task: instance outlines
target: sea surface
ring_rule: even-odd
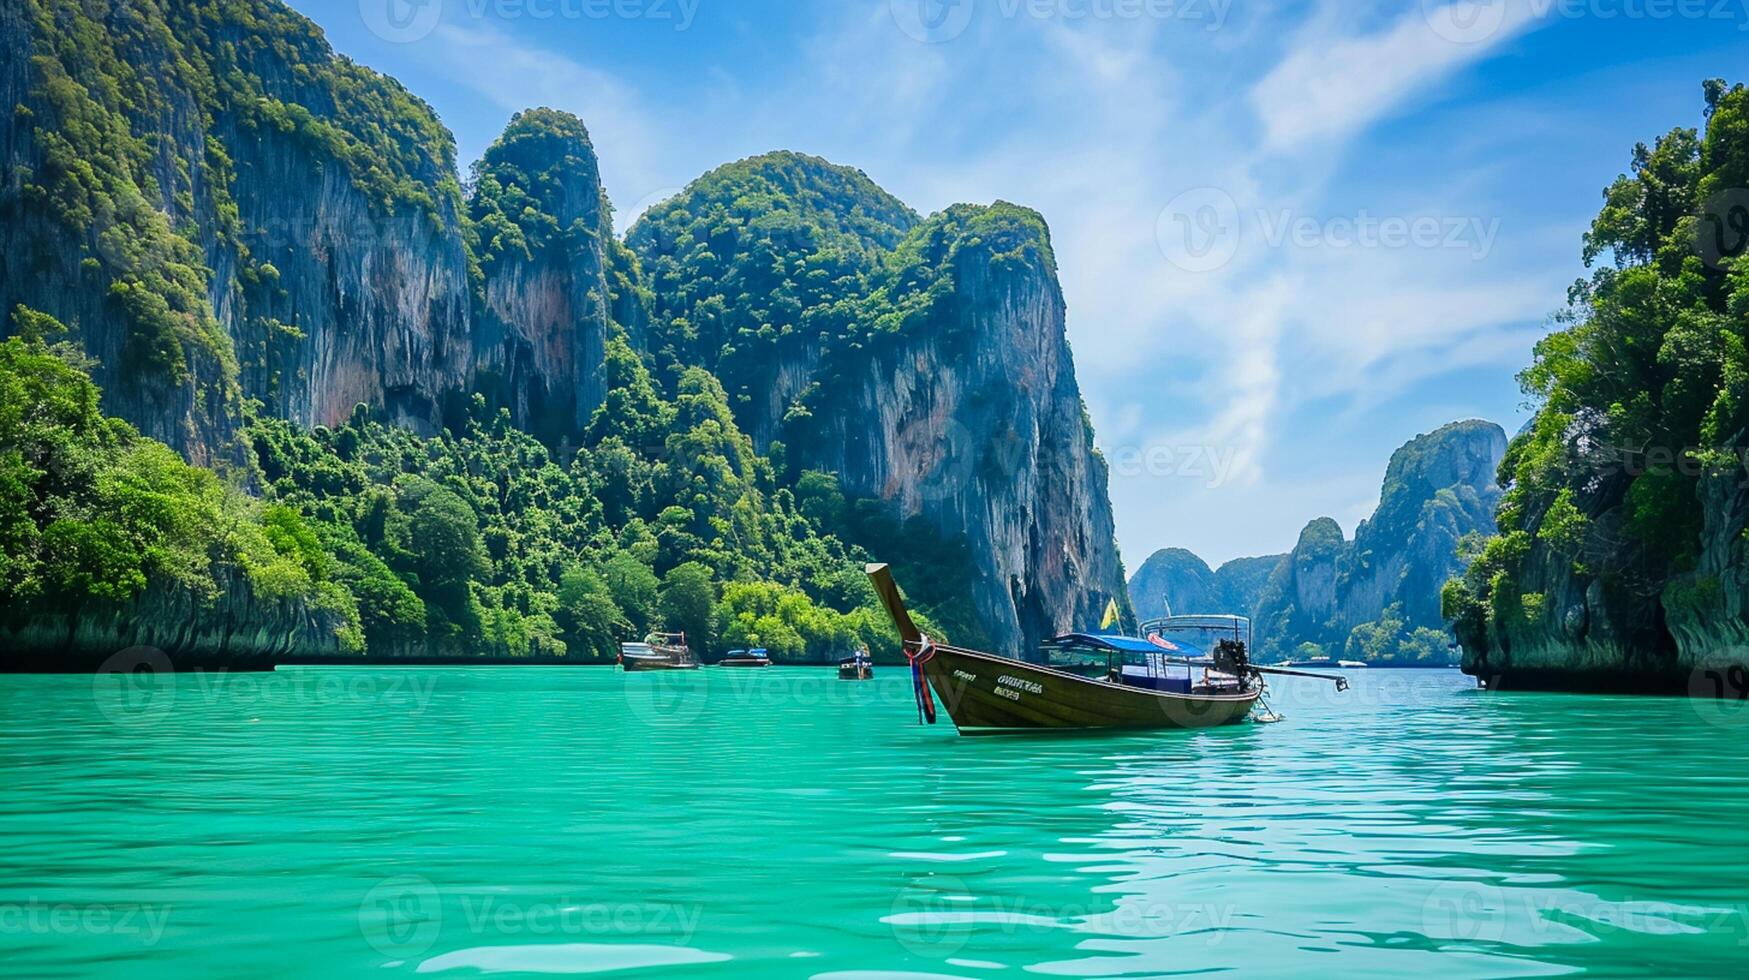
[[[1198,733],[960,738],[949,724],[920,727],[901,669],[860,684],[805,668],[626,675],[609,668],[291,669],[268,675],[0,677],[0,975],[27,977],[677,976],[759,978],[1286,976],[1744,975],[1749,968],[1749,710],[1735,703],[1479,692],[1457,671],[1358,670],[1346,695],[1312,682],[1277,684],[1270,699],[1285,721]]]

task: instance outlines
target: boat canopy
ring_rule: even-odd
[[[1087,649],[1128,654],[1167,655],[1189,659],[1201,659],[1206,656],[1203,651],[1186,644],[1159,638],[1152,640],[1126,636],[1071,633],[1059,636],[1044,643],[1045,647],[1058,650]]]

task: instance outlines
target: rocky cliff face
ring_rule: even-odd
[[[688,369],[707,368],[723,381],[735,419],[790,479],[806,468],[837,473],[848,495],[877,502],[963,552],[948,575],[994,646],[1021,650],[1054,631],[1095,623],[1106,601],[1124,595],[1102,463],[1094,450],[1063,331],[1064,306],[1043,221],[1018,207],[955,208],[920,228],[917,215],[856,171],[795,153],[773,153],[712,172],[616,243],[591,141],[579,120],[547,110],[520,114],[475,169],[469,194],[456,178],[453,140],[428,106],[395,83],[334,54],[314,24],[275,0],[189,0],[164,6],[23,0],[0,7],[0,93],[14,109],[0,117],[0,308],[23,304],[58,317],[95,359],[106,408],[203,463],[243,457],[234,437],[245,401],[302,424],[337,424],[361,402],[422,433],[456,420],[469,396],[482,395],[553,446],[567,445],[603,398],[605,350],[623,334],[672,394]]]
[[[159,670],[168,663],[180,668],[214,665],[228,669],[266,667],[287,656],[347,657],[338,638],[339,616],[314,610],[298,600],[267,600],[256,596],[239,574],[222,578],[220,595],[211,600],[199,599],[187,591],[157,581],[127,603],[91,601],[74,610],[35,602],[7,608],[0,618],[0,671],[128,670],[140,662]]]
[[[39,308],[66,323],[96,360],[107,408],[199,461],[226,456],[242,398],[260,399],[269,413],[309,424],[336,424],[362,402],[419,431],[435,432],[450,405],[475,382],[523,422],[556,439],[573,432],[601,397],[599,369],[611,295],[604,271],[613,241],[592,147],[579,121],[552,112],[521,116],[481,164],[480,182],[492,192],[469,217],[456,174],[453,140],[426,105],[389,80],[335,55],[312,23],[277,2],[179,3],[157,8],[33,0],[0,10],[0,92],[16,110],[0,117],[0,149],[7,179],[0,221],[0,304]],[[479,278],[471,245],[475,220],[484,231]]]
[[[551,443],[562,443],[579,432],[604,395],[602,365],[611,322],[610,253],[614,248],[612,213],[601,187],[596,154],[582,122],[572,116],[547,109],[519,114],[476,167],[470,204],[485,281],[484,310],[474,333],[475,387],[511,409],[515,423]]]
[[[787,436],[806,466],[838,474],[847,492],[892,503],[905,517],[920,516],[944,539],[964,538],[970,558],[968,589],[989,643],[1002,652],[1027,652],[1054,633],[1096,625],[1109,598],[1127,605],[1107,491],[1107,470],[1094,448],[1064,332],[1065,311],[1046,228],[1036,213],[1001,203],[990,208],[958,206],[928,220],[906,239],[886,293],[904,313],[892,332],[875,335],[864,349],[837,350]]]
[[[1623,486],[1633,480],[1634,460],[1600,454],[1576,424],[1568,434],[1575,458],[1588,458],[1596,500],[1617,500],[1585,518],[1581,535],[1563,535],[1551,506],[1521,518],[1530,532],[1498,540],[1521,548],[1508,575],[1513,595],[1496,597],[1499,617],[1482,641],[1475,624],[1459,620],[1457,629],[1464,642],[1463,669],[1494,688],[1654,692],[1737,699],[1749,691],[1740,668],[1749,662],[1749,466],[1729,465],[1700,479],[1696,491],[1700,524],[1695,530],[1696,556],[1692,569],[1669,577],[1648,571],[1644,546],[1634,543],[1633,516]],[[1735,435],[1729,457],[1749,460],[1749,431]]]
[[[1749,184],[1749,87],[1713,78],[1702,83],[1701,127],[1680,126],[1633,149],[1627,168],[1604,192],[1605,203],[1584,238],[1582,257],[1593,273],[1570,290],[1560,329],[1539,343],[1521,379],[1539,411],[1512,442],[1500,472],[1507,489],[1499,511],[1499,535],[1489,540],[1462,580],[1447,585],[1443,605],[1464,648],[1464,668],[1491,686],[1667,692],[1739,699],[1749,696],[1749,575],[1745,574],[1749,529],[1749,455],[1749,356],[1742,299],[1749,289],[1739,190]]]
[[[1442,626],[1439,606],[1440,588],[1463,567],[1458,555],[1458,539],[1473,532],[1491,533],[1501,492],[1494,475],[1506,448],[1505,432],[1492,422],[1471,421],[1452,424],[1411,441],[1392,455],[1376,512],[1358,527],[1354,541],[1345,541],[1338,523],[1323,517],[1307,526],[1294,550],[1272,574],[1259,599],[1254,616],[1260,653],[1269,657],[1290,655],[1301,643],[1314,643],[1333,656],[1346,652],[1356,628],[1390,622],[1388,631],[1405,637],[1417,630],[1436,630]]]
[[[1279,555],[1234,559],[1213,570],[1199,557],[1184,549],[1173,548],[1156,551],[1129,580],[1129,593],[1139,619],[1143,621],[1172,614],[1224,614],[1251,615],[1269,577],[1286,556]]]
[[[918,221],[917,215],[860,171],[794,152],[773,152],[728,164],[700,177],[675,197],[652,208],[628,232],[627,243],[638,255],[653,293],[652,329],[646,343],[662,371],[672,376],[687,366],[704,366],[722,380],[739,423],[763,453],[771,444],[796,400],[820,377],[822,361],[846,343],[858,318],[872,311],[855,309],[873,290],[879,266]]]

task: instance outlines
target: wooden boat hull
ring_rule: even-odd
[[[839,665],[838,670],[838,679],[843,680],[867,680],[872,679],[872,666],[866,665],[859,668],[853,665]]]
[[[683,661],[662,657],[651,658],[622,656],[621,665],[626,672],[668,671],[679,670],[698,670],[700,665],[695,661]]]
[[[1046,730],[1198,729],[1243,722],[1262,691],[1254,685],[1227,692],[1181,694],[1134,687],[959,648],[935,646],[922,663],[923,674],[961,733],[971,735]]]
[[[771,660],[757,659],[747,659],[738,658],[734,659],[725,659],[717,662],[716,666],[720,667],[741,668],[755,668],[768,667],[772,665]]]

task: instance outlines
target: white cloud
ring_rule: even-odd
[[[1320,138],[1337,138],[1355,133],[1418,94],[1422,88],[1462,66],[1480,59],[1531,25],[1534,15],[1531,5],[1494,0],[1466,1],[1441,6],[1429,0],[1400,15],[1389,27],[1370,34],[1345,35],[1321,25],[1303,32],[1292,52],[1254,86],[1249,97],[1263,127],[1268,148],[1289,152]],[[1470,34],[1463,27],[1488,27],[1488,31]]]

